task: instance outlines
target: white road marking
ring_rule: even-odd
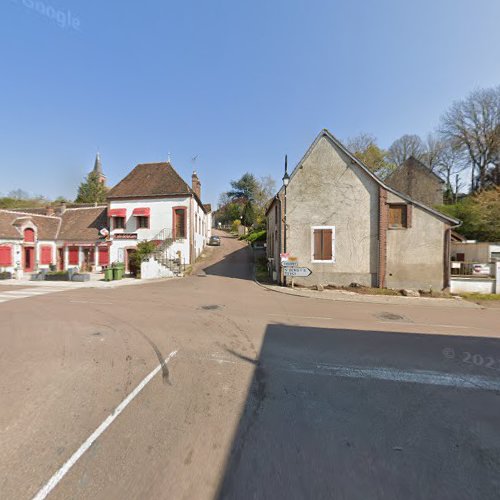
[[[301,373],[306,373],[316,375],[327,375],[351,378],[361,378],[383,380],[412,383],[437,385],[473,389],[481,389],[497,391],[500,390],[500,379],[491,378],[477,375],[459,374],[453,374],[441,372],[421,370],[402,370],[394,368],[374,367],[352,367],[337,365],[318,364],[314,367],[310,368],[300,368],[295,366],[283,368],[286,370]]]
[[[66,290],[73,288],[70,286],[65,286],[63,287],[51,287],[29,288],[24,289],[20,290],[15,290],[5,291],[0,293],[0,302],[6,302],[10,300],[27,298],[32,297],[39,296],[47,294],[60,292]]]
[[[161,369],[163,364],[159,364],[156,368],[145,377],[139,384],[115,409],[87,439],[69,459],[49,480],[38,492],[33,498],[33,500],[42,500],[46,498],[48,494],[52,491],[67,473],[90,447],[121,413],[128,405],[142,390]],[[178,351],[176,350],[170,353],[165,360],[165,364],[176,355]]]
[[[301,367],[290,363],[282,364],[278,363],[268,364],[263,364],[264,369],[285,371],[302,374],[335,376],[339,377],[383,380],[401,382],[447,386],[459,388],[491,390],[496,391],[500,390],[500,379],[477,375],[461,374],[457,373],[453,374],[441,372],[424,370],[404,370],[395,368],[350,366],[320,363],[304,363]],[[213,353],[210,357],[198,358],[219,363],[246,364],[246,361],[231,360]]]

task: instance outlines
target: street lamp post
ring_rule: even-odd
[[[287,251],[287,187],[289,183],[290,179],[287,169],[287,155],[285,155],[285,171],[284,175],[282,179],[284,188],[284,227],[283,246],[283,250],[285,254]],[[284,274],[283,281],[284,286],[288,285],[286,281],[286,276]]]

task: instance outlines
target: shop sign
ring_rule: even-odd
[[[113,235],[113,239],[118,240],[137,240],[137,234],[135,233],[117,233]]]

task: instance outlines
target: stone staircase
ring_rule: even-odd
[[[153,241],[157,242],[157,249],[152,255],[155,260],[164,267],[168,269],[176,276],[183,276],[184,267],[178,255],[177,256],[172,248],[173,243],[179,240],[179,238],[174,238],[172,229],[164,228],[153,238]]]

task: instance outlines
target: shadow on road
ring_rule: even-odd
[[[497,499],[500,486],[500,343],[498,339],[295,327],[285,325],[268,325],[246,402],[218,492],[217,498],[302,499],[308,498],[359,499]],[[239,362],[246,362],[243,355],[238,357]]]

